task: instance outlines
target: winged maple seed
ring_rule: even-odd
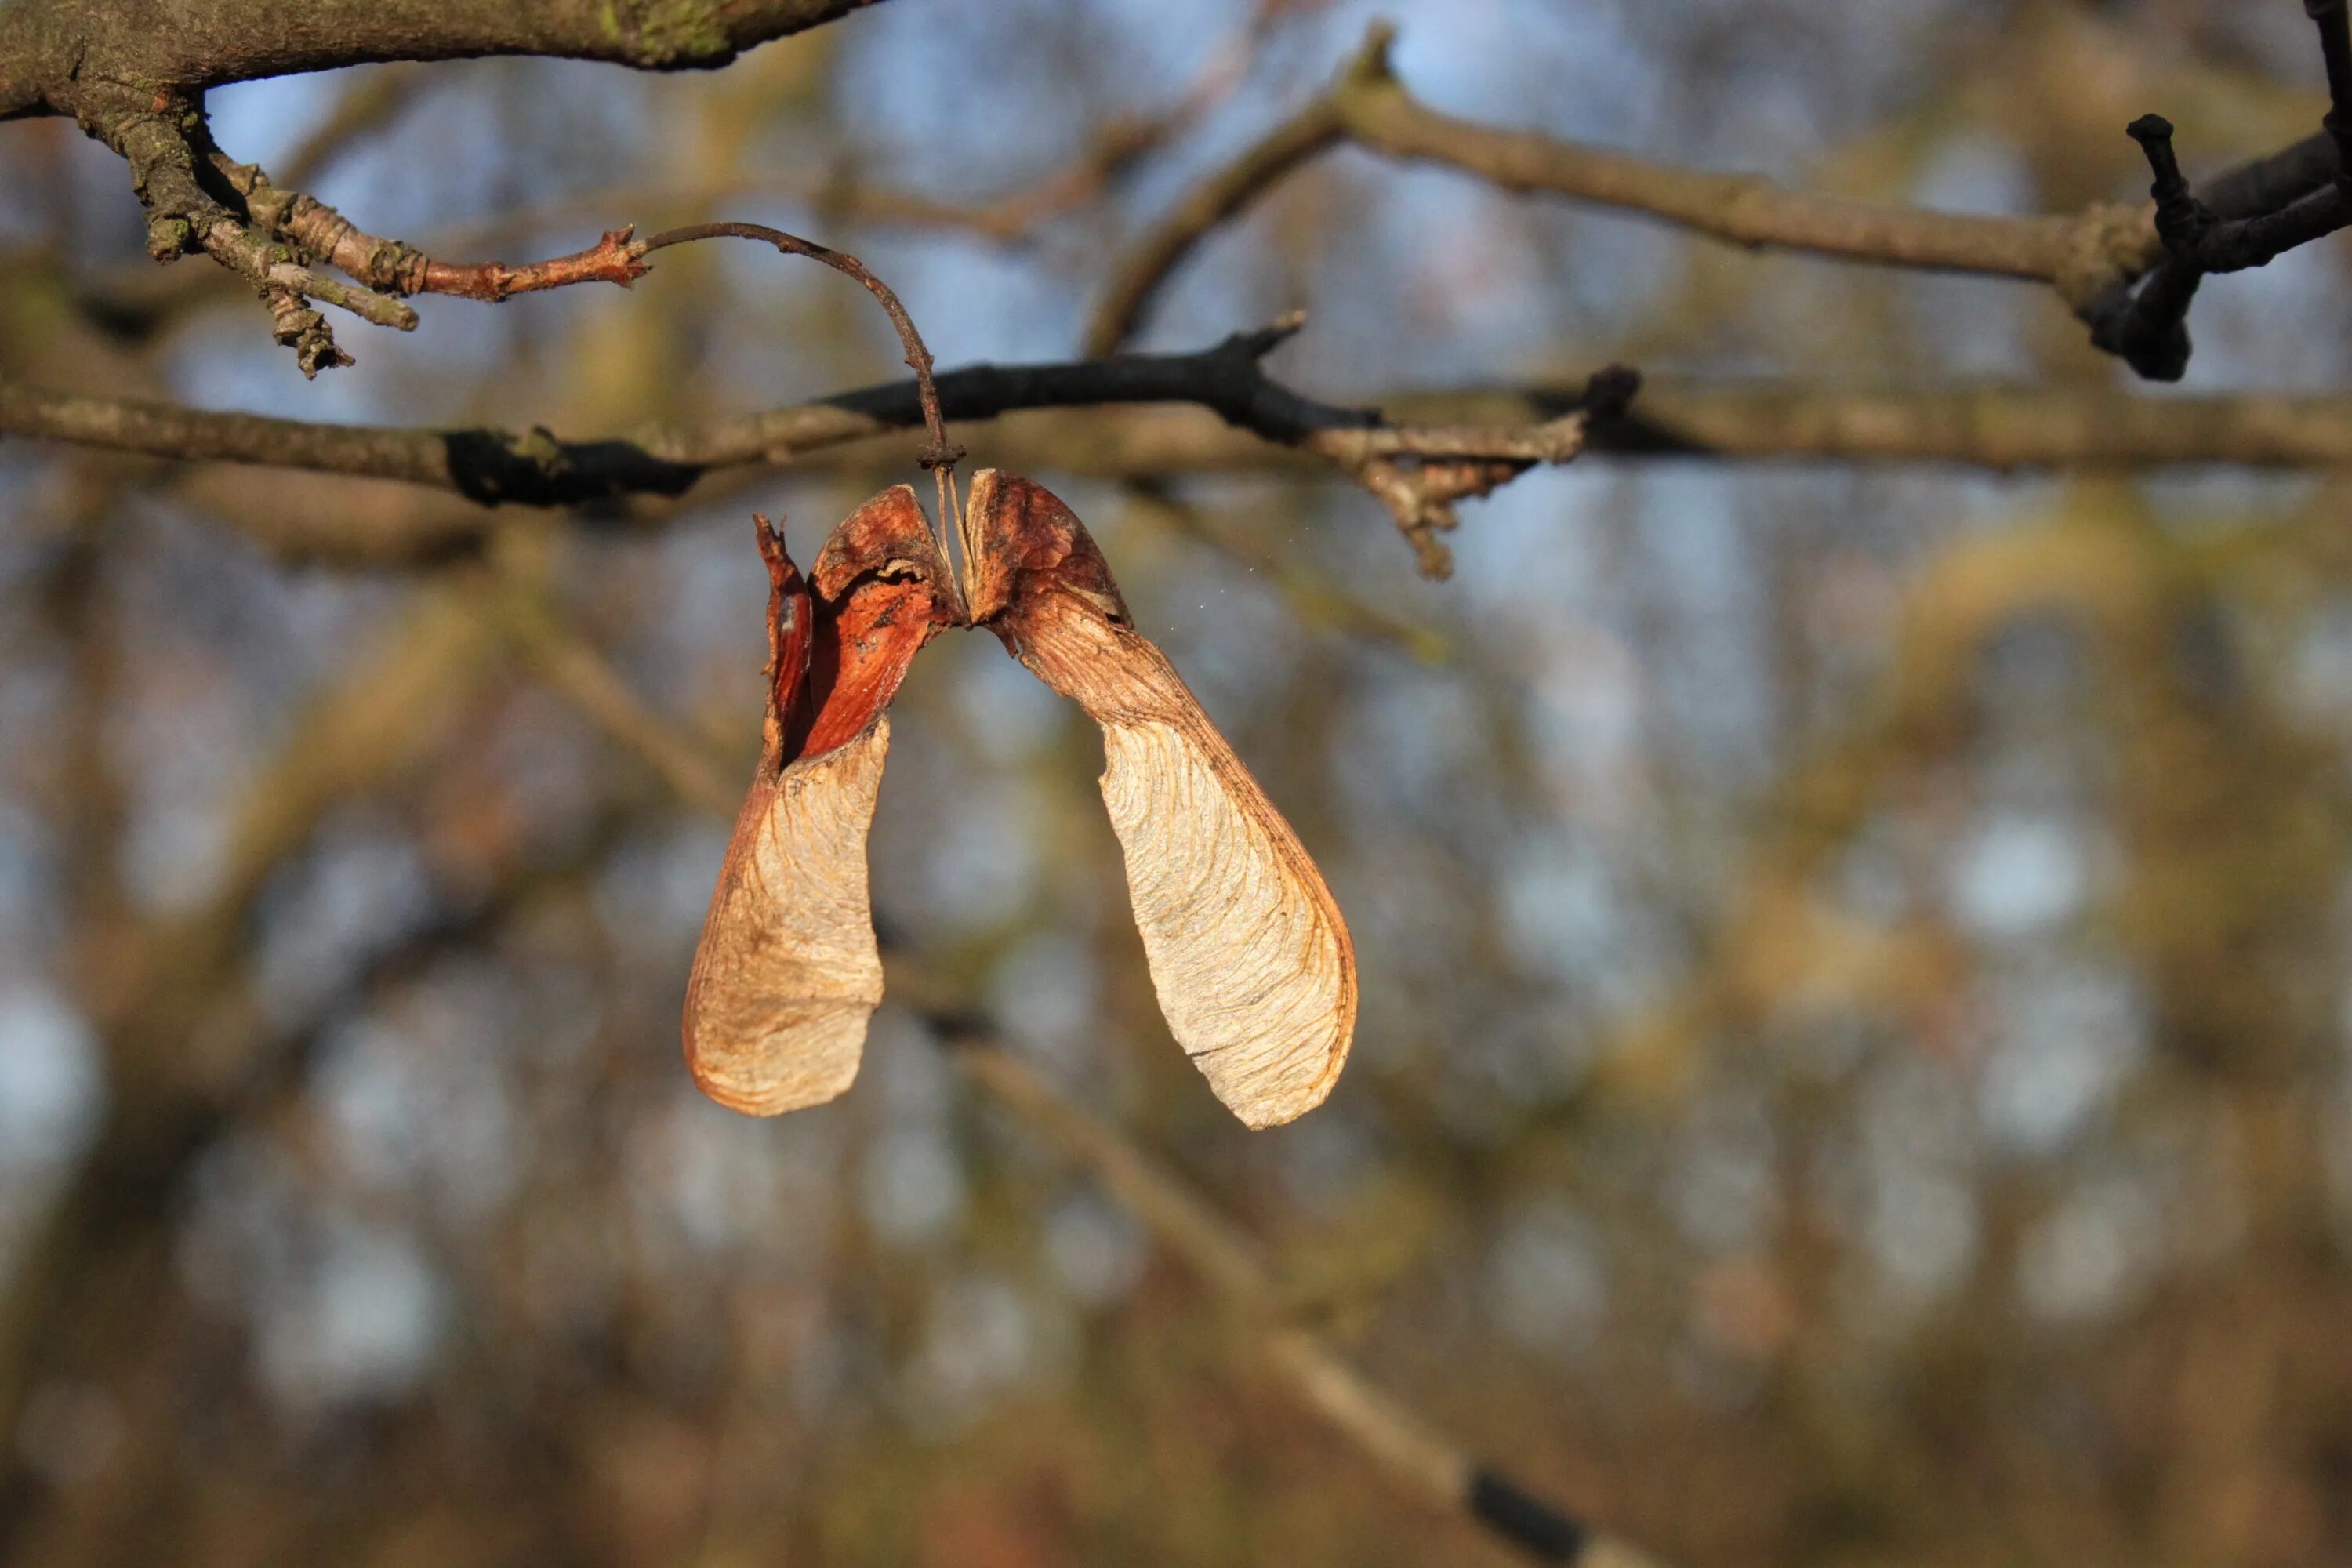
[[[1229,1109],[1252,1128],[1286,1123],[1322,1102],[1338,1078],[1349,1048],[1359,994],[1352,946],[1339,910],[1306,851],[1157,647],[1135,631],[1104,558],[1076,515],[1035,482],[986,469],[976,476],[962,521],[963,593],[971,623],[986,626],[1051,688],[1078,701],[1103,729],[1107,763],[1100,787],[1125,855],[1130,896],[1156,991],[1172,1033]]]
[[[755,521],[770,575],[771,690],[760,763],[737,822],[703,930],[688,990],[683,1035],[690,1071],[709,1097],[736,1110],[766,1116],[822,1102],[841,1094],[856,1076],[869,1018],[882,996],[883,976],[870,911],[866,844],[889,736],[885,710],[914,655],[940,626],[961,621],[956,586],[909,488],[900,485],[867,501],[833,533],[804,582],[764,516]]]

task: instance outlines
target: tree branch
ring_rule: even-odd
[[[601,61],[657,70],[717,68],[754,46],[834,20],[873,0],[615,0],[610,4],[560,4],[551,0],[13,0],[0,15],[0,118],[77,112],[80,85],[99,81],[154,94],[183,95],[233,82],[382,61],[435,61],[493,56],[533,55]]]
[[[1096,357],[1113,353],[1129,338],[1167,279],[1209,232],[1244,209],[1262,193],[1340,139],[1345,128],[1339,109],[1339,91],[1319,98],[1270,132],[1238,158],[1181,199],[1176,208],[1118,262],[1085,337],[1086,353]]]
[[[424,61],[509,53],[602,59],[655,70],[722,66],[749,46],[828,21],[869,0],[614,0],[596,6],[509,0],[15,0],[0,12],[0,119],[65,113],[124,158],[148,219],[148,251],[160,262],[199,249],[251,283],[270,311],[273,337],[293,349],[304,375],[352,362],[310,302],[320,300],[380,325],[412,330],[417,317],[394,295],[433,291],[495,300],[520,291],[595,278],[625,282],[635,274],[613,258],[614,244],[533,268],[444,268],[406,245],[369,236],[306,194],[273,186],[258,169],[233,161],[212,143],[204,111],[204,90],[223,83],[374,61]],[[357,287],[310,271],[305,259],[343,267]]]
[[[2346,0],[2304,0],[2317,28],[2331,102],[2317,140],[2326,148],[2325,161],[2308,154],[2309,142],[2296,144],[2292,177],[2273,183],[2269,205],[2244,202],[2244,194],[2262,182],[2243,179],[2231,193],[2243,210],[2222,211],[2191,189],[2173,149],[2174,126],[2159,114],[2143,114],[2126,128],[2149,162],[2156,228],[2165,250],[2165,262],[2135,293],[2115,289],[2082,314],[2094,327],[2094,343],[2121,356],[2145,377],[2172,382],[2184,374],[2192,348],[2185,320],[2203,276],[2263,266],[2278,256],[2352,224],[2352,22],[2347,22]]]
[[[0,431],[186,459],[236,461],[398,480],[446,489],[485,504],[563,505],[642,494],[679,496],[709,469],[754,462],[782,466],[803,453],[927,423],[920,382],[894,384],[689,431],[648,431],[628,437],[567,443],[539,428],[523,437],[497,429],[436,430],[332,426],[0,386]],[[1589,415],[1620,412],[1634,388],[1630,373],[1611,372],[1537,418],[1510,426],[1403,425],[1306,398],[1267,377],[1259,362],[1302,325],[1294,318],[1190,354],[1134,354],[1054,364],[971,367],[937,377],[938,405],[947,419],[990,419],[1010,409],[1160,402],[1197,403],[1252,436],[1321,458],[1354,479],[1387,504],[1427,571],[1442,575],[1446,558],[1434,535],[1454,526],[1453,502],[1484,493],[1536,464],[1564,462],[1581,449]]]
[[[1514,192],[1549,194],[1643,215],[1743,247],[1797,250],[1853,261],[2013,278],[2050,283],[2077,312],[2155,264],[2162,253],[2149,209],[2099,203],[2072,216],[2017,217],[1969,215],[1896,207],[1789,190],[1759,176],[1694,170],[1537,133],[1502,130],[1441,113],[1416,101],[1394,75],[1388,59],[1393,31],[1383,23],[1374,28],[1327,92],[1187,195],[1118,262],[1086,335],[1089,353],[1108,353],[1130,338],[1165,279],[1203,237],[1316,153],[1344,142],[1396,160],[1434,163],[1459,169]]]
[[[1791,384],[1651,381],[1631,411],[1591,422],[1583,437],[1590,450],[1623,458],[1954,464],[1999,470],[2053,467],[2143,470],[2218,464],[2284,469],[2352,465],[2352,395],[2146,397],[2111,389],[1990,386],[1927,393],[1858,394]],[[330,425],[0,384],[0,434],[194,462],[225,462],[400,481],[490,505],[560,506],[684,494],[709,472],[748,467],[871,466],[870,443],[920,426],[916,386],[904,381],[693,427],[652,428],[604,438],[562,439],[550,432]],[[1233,375],[1222,348],[1189,354],[1122,354],[1101,360],[963,367],[937,378],[942,411],[950,422],[1003,421],[990,435],[991,460],[1012,466],[1135,478],[1206,472],[1312,472],[1333,460],[1301,449],[1318,431],[1418,431],[1423,440],[1464,430],[1518,433],[1579,409],[1581,387],[1541,386],[1398,393],[1381,400],[1386,416],[1316,403],[1262,375]],[[419,552],[371,522],[342,560],[405,562]],[[488,532],[436,518],[416,542],[429,556],[463,551]],[[296,553],[331,552],[324,531],[305,531]]]
[[[2015,279],[2047,284],[2091,330],[2093,342],[2151,379],[2178,380],[2189,358],[2185,315],[2201,274],[2252,267],[2352,221],[2352,186],[2345,184],[2343,143],[2352,140],[2352,44],[2347,37],[2344,0],[2305,0],[2319,30],[2335,105],[2321,133],[2217,178],[2193,198],[2168,149],[2149,145],[2159,200],[2137,206],[2095,203],[2073,215],[1995,216],[1892,206],[1790,190],[1759,176],[1695,170],[1532,132],[1507,131],[1441,113],[1414,100],[1390,68],[1391,29],[1381,24],[1326,92],[1184,196],[1117,262],[1084,339],[1090,354],[1109,353],[1131,339],[1167,279],[1204,237],[1321,151],[1346,142],[1391,158],[1449,165],[1513,192],[1547,194],[1648,216],[1740,247],[1790,250],[1871,264]],[[2154,139],[2168,139],[2170,127],[2153,115],[2135,123]]]

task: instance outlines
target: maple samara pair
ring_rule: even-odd
[[[1127,878],[1155,990],[1172,1033],[1225,1105],[1253,1128],[1285,1123],[1323,1101],[1341,1070],[1351,1041],[1358,991],[1352,946],[1340,914],[1310,858],[1160,651],[1135,630],[1104,558],[1076,517],[1045,489],[1025,479],[982,470],[957,522],[961,578],[904,484],[871,499],[837,527],[803,579],[764,517],[755,520],[770,575],[770,689],[761,760],[734,830],[698,949],[687,994],[683,1036],[690,1071],[710,1097],[737,1110],[766,1116],[832,1100],[852,1083],[884,979],[870,910],[866,844],[889,736],[886,710],[916,652],[944,626],[982,626],[1054,690],[1076,700],[1103,730],[1107,763],[1100,787],[1125,858]]]

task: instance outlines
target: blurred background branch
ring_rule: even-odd
[[[2352,1066],[2342,962],[2352,876],[2352,540],[2339,523],[2351,438],[2338,5],[1860,0],[1460,5],[1248,0],[1168,9],[1096,0],[807,5],[16,5],[0,13],[0,1563],[52,1564],[1345,1564],[1655,1553],[1673,1563],[2330,1564],[2352,1555]],[[895,973],[862,1083],[825,1111],[754,1123],[696,1098],[677,1058],[680,990],[760,714],[762,580],[743,513],[789,510],[800,558],[874,486],[912,477],[914,389],[868,384],[902,352],[834,279],[687,247],[635,288],[435,296],[630,270],[625,223],[771,223],[855,251],[898,290],[940,357],[953,438],[1067,495],[1111,556],[1131,604],[1314,851],[1357,933],[1365,992],[1357,1061],[1328,1106],[1283,1132],[1238,1132],[1161,1032],[1097,794],[1094,732],[981,638],[941,638],[900,695],[871,872]],[[1443,586],[1367,534],[1379,498]]]

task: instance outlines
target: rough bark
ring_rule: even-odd
[[[872,0],[12,0],[0,16],[0,118],[79,111],[79,98],[94,83],[175,96],[238,81],[381,61],[433,61],[490,56],[536,55],[605,61],[646,69],[710,68],[725,65],[747,48],[834,19]]]

